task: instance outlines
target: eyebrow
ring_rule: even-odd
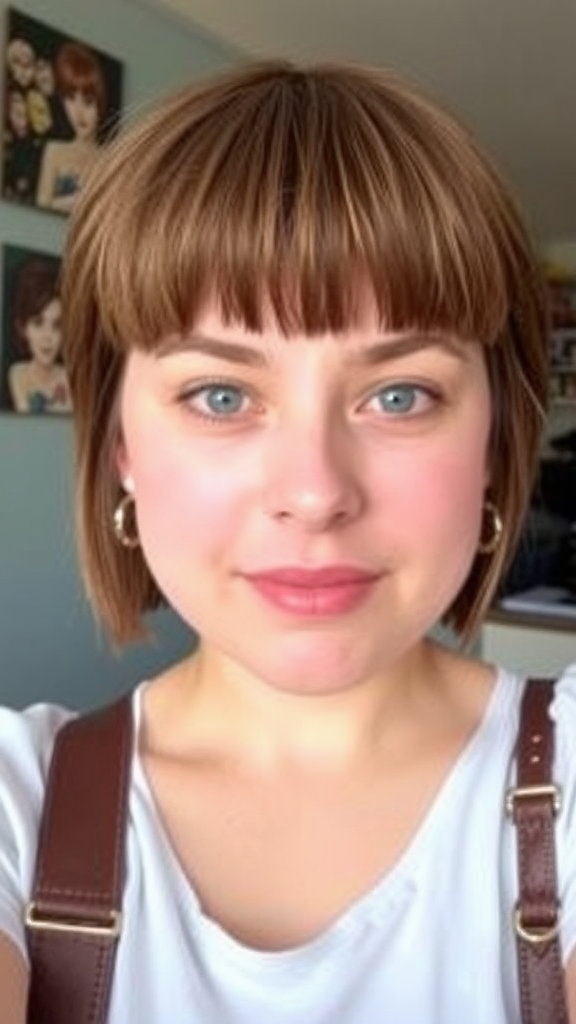
[[[350,362],[357,365],[373,366],[403,358],[415,352],[434,348],[438,348],[459,359],[464,358],[464,347],[461,340],[451,335],[436,333],[414,333],[378,341],[367,347],[353,349],[350,355]],[[254,347],[237,342],[231,342],[199,334],[191,334],[184,337],[170,338],[161,344],[157,351],[158,358],[185,352],[201,353],[222,360],[242,365],[259,368],[267,365],[268,359],[264,352]]]
[[[199,334],[191,334],[184,337],[171,338],[161,344],[157,350],[158,358],[185,352],[202,353],[223,360],[254,367],[261,367],[266,365],[267,360],[264,353],[253,347],[239,343],[214,338]]]
[[[378,341],[368,347],[354,350],[352,357],[352,362],[366,366],[372,366],[400,359],[419,351],[434,349],[439,349],[458,359],[464,358],[464,347],[461,340],[451,334],[434,333],[413,333],[394,338]]]

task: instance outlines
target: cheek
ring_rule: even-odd
[[[36,329],[32,328],[28,328],[23,335],[25,342],[30,352],[34,353],[38,346],[39,340],[38,333]]]
[[[483,432],[469,444],[463,437],[461,444],[430,446],[424,445],[387,463],[375,475],[380,496],[378,500],[389,529],[390,517],[386,512],[393,512],[393,530],[400,543],[413,548],[427,549],[433,558],[435,549],[442,550],[442,557],[449,556],[451,551],[474,549],[479,532],[483,498],[488,482],[486,443]]]
[[[173,553],[180,558],[184,549],[188,555],[200,554],[231,544],[238,526],[247,488],[246,477],[238,460],[225,460],[226,471],[215,471],[214,456],[204,458],[201,448],[193,453],[188,449],[152,446],[151,450],[138,457],[138,452],[132,453],[131,466],[136,488],[139,529],[144,547],[153,558],[155,552]]]

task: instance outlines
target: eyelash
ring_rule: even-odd
[[[253,398],[245,385],[228,380],[211,379],[187,389],[178,396],[178,403],[187,407],[193,415],[211,424],[224,425],[241,420],[246,413],[242,411],[235,413],[219,415],[205,411],[194,405],[195,400],[211,391],[219,390],[235,392],[243,400]],[[422,395],[426,402],[435,405],[442,401],[443,396],[438,388],[414,382],[400,380],[379,387],[371,391],[367,399],[362,402],[362,406],[368,406],[386,392],[411,392],[415,397],[415,404]],[[404,412],[398,412],[391,410],[380,409],[381,417],[393,419],[408,419],[423,415],[429,411],[427,407],[424,411],[414,411],[410,409]]]
[[[243,399],[251,397],[245,385],[228,380],[211,379],[186,389],[178,397],[178,403],[184,406],[195,416],[211,424],[218,425],[223,425],[233,421],[237,421],[243,414],[219,415],[204,411],[193,404],[200,396],[214,390],[226,390],[237,392]]]

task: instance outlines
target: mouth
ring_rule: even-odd
[[[342,565],[315,568],[283,567],[243,575],[256,592],[275,608],[287,613],[308,618],[321,617],[333,617],[351,612],[368,599],[379,578],[379,574],[353,566]]]

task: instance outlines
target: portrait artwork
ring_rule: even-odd
[[[10,7],[7,11],[6,37],[4,60],[4,134],[2,160],[2,195],[7,200],[64,214],[70,213],[76,196],[100,146],[117,130],[121,106],[122,66],[118,60],[83,42],[67,36],[47,25]]]
[[[72,411],[67,377],[61,355],[62,340],[61,303],[59,286],[60,260],[57,256],[14,246],[4,246],[2,250],[2,292],[2,332],[0,354],[0,410],[22,414],[65,414]]]

